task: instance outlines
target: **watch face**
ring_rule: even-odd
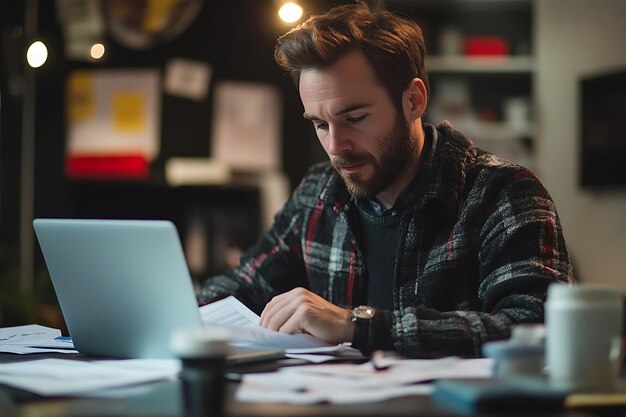
[[[375,313],[375,309],[373,307],[367,306],[357,306],[353,311],[354,318],[355,317],[361,319],[372,319]]]

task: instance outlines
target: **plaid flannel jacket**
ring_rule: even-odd
[[[394,311],[377,311],[370,326],[369,334],[352,344],[367,353],[375,349],[395,350],[410,357],[432,357],[448,355],[479,356],[483,342],[509,337],[513,323],[542,323],[547,286],[552,282],[573,282],[572,268],[554,203],[546,190],[532,172],[479,149],[447,124],[437,125],[438,139],[427,183],[412,209],[406,210],[399,227],[399,239],[394,271],[390,271],[389,281],[393,288]],[[351,226],[356,209],[341,179],[327,163],[313,166],[276,218],[274,224],[242,258],[240,266],[223,275],[208,279],[197,297],[201,305],[232,294],[258,313],[273,296],[297,287],[305,287],[337,305],[351,307],[361,302],[366,278],[366,264]]]

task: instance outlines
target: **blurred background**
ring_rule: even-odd
[[[195,283],[236,263],[241,252],[256,241],[311,164],[327,159],[309,123],[303,119],[300,98],[290,78],[272,61],[275,38],[312,15],[351,1],[299,0],[288,6],[281,0],[17,0],[0,4],[0,326],[35,323],[63,328],[63,322],[43,260],[32,230],[33,217],[88,218],[169,219],[177,225]],[[555,200],[580,281],[612,285],[626,291],[626,134],[621,124],[626,118],[626,2],[617,0],[369,0],[370,6],[386,8],[418,21],[426,36],[431,94],[425,120],[434,124],[446,118],[479,146],[535,170]]]

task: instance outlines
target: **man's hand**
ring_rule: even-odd
[[[286,333],[308,333],[321,340],[333,344],[352,341],[354,329],[354,324],[351,320],[351,311],[337,306],[315,294],[303,288],[297,288],[274,297],[266,306],[260,316],[260,326]]]

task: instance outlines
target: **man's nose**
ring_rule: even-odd
[[[329,130],[329,137],[328,148],[327,150],[330,155],[336,156],[344,154],[348,152],[352,151],[353,145],[352,141],[346,133],[347,132],[342,132],[341,128],[331,126]]]

